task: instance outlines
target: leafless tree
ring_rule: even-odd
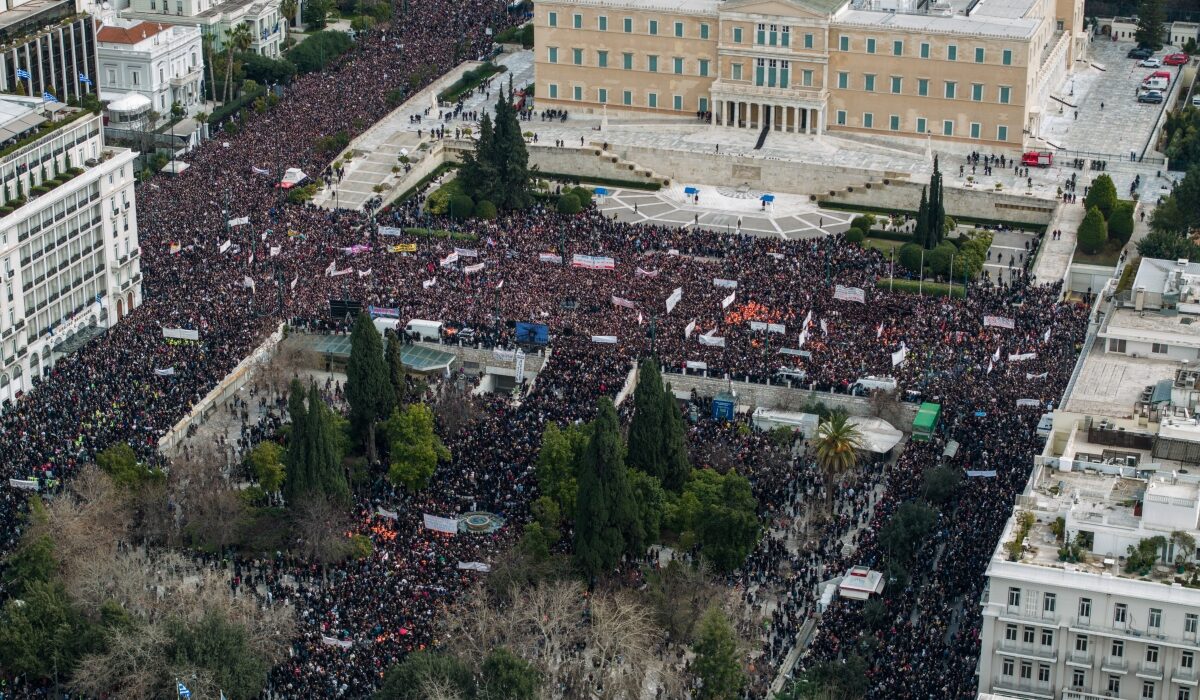
[[[348,514],[322,497],[309,497],[292,504],[292,533],[296,550],[306,559],[325,563],[343,560],[350,552],[350,542],[345,533],[349,530],[351,525]]]
[[[438,396],[434,405],[434,414],[447,437],[455,437],[472,424],[475,419],[475,407],[472,398],[467,390],[455,382],[448,382]]]

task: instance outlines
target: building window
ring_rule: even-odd
[[[1078,652],[1085,653],[1088,651],[1089,643],[1089,639],[1086,635],[1080,634],[1075,638],[1075,650]]]
[[[622,103],[627,106],[632,105],[632,92],[629,90],[624,90],[622,96]]]
[[[1014,663],[1013,659],[1007,658],[1002,658],[1002,675],[1010,678],[1013,674],[1014,668]]]
[[[802,86],[807,87],[812,87],[813,83],[813,70],[802,70]]]
[[[699,75],[702,77],[709,77],[709,59],[700,59],[699,64]]]
[[[900,115],[890,115],[889,120],[889,127],[891,131],[900,131]]]
[[[700,23],[700,38],[706,40],[710,38],[710,25],[706,23]]]
[[[918,84],[918,88],[917,92],[918,96],[928,96],[928,90],[929,80],[924,78],[918,78],[917,82]]]
[[[1012,49],[1004,49],[1002,53],[1002,63],[1007,66],[1012,64]]]
[[[981,84],[972,84],[971,91],[971,96],[972,100],[977,102],[982,101],[983,97],[983,92],[984,86]]]
[[[1085,686],[1086,682],[1086,676],[1084,671],[1075,668],[1072,675],[1072,688],[1081,688]]]
[[[652,108],[658,108],[657,99],[657,94],[652,92],[648,94],[648,106]]]
[[[1011,88],[1006,86],[1001,86],[999,89],[999,102],[1002,104],[1009,104],[1011,92]]]
[[[1050,682],[1050,667],[1046,664],[1039,664],[1038,669],[1038,683],[1047,684]]]
[[[606,31],[608,30],[607,16],[598,16],[598,31]]]
[[[1108,692],[1118,696],[1120,692],[1120,677],[1116,675],[1110,675],[1108,678],[1108,682],[1107,686]]]
[[[946,56],[948,61],[957,61],[957,46],[953,44],[947,45],[947,52]]]
[[[1022,627],[1022,642],[1028,645],[1033,645],[1035,638],[1035,629],[1032,627]]]
[[[954,122],[951,120],[943,120],[943,135],[949,137],[954,135]]]
[[[1032,663],[1027,661],[1022,661],[1020,667],[1020,678],[1027,681],[1032,679]]]
[[[848,89],[848,72],[838,72],[837,83],[839,89]]]
[[[814,35],[811,33],[805,33],[804,39],[803,48],[808,49],[812,49],[814,46]]]
[[[658,72],[658,56],[652,55],[647,57],[647,70],[650,72]]]
[[[790,47],[790,27],[785,25],[781,29],[781,46],[786,47]]]
[[[558,49],[555,47],[548,47],[548,62],[555,65],[558,61]]]
[[[945,81],[944,97],[947,99],[955,99],[956,95],[956,82],[950,81]]]
[[[778,46],[778,25],[772,24],[769,25],[768,38],[768,44],[771,46]]]
[[[902,77],[898,76],[891,76],[891,90],[892,94],[902,94]]]
[[[1111,645],[1111,656],[1118,659],[1123,658],[1124,652],[1124,640],[1112,640]]]
[[[1150,608],[1148,618],[1148,627],[1152,629],[1161,628],[1162,616],[1162,609]],[[1165,352],[1166,348],[1164,347],[1162,352]]]
[[[654,36],[658,34],[658,20],[648,20],[648,31],[649,35]]]
[[[1042,629],[1040,639],[1042,646],[1053,646],[1054,642],[1054,631],[1050,629]]]
[[[579,48],[573,48],[572,51],[573,65],[583,65],[583,49]]]
[[[975,63],[985,63],[985,49],[982,47],[975,47]]]
[[[549,84],[549,99],[558,99],[558,85],[553,83]]]
[[[674,24],[674,36],[681,39],[684,35],[684,26],[682,22],[676,21]]]
[[[1123,603],[1116,603],[1114,606],[1114,624],[1125,624],[1127,619],[1127,605]]]
[[[731,76],[733,80],[742,80],[742,67],[743,67],[741,63],[734,63],[731,67],[732,72]]]
[[[849,36],[845,35],[839,35],[839,50],[844,52],[850,50],[850,40]]]
[[[981,128],[981,124],[972,122],[970,125],[970,136],[972,139],[976,139],[980,138]]]
[[[1146,651],[1146,663],[1149,664],[1157,665],[1159,660],[1159,648],[1156,646],[1147,646]]]
[[[574,86],[573,88],[574,96],[575,101],[583,101],[583,86]]]
[[[904,44],[902,40],[893,40],[893,55],[898,56],[902,56]]]
[[[1176,700],[1191,700],[1192,697],[1190,689],[1185,687],[1180,687],[1177,692],[1177,696]]]
[[[1166,354],[1168,347],[1166,344],[1160,343],[1152,343],[1152,353],[1159,354]]]
[[[846,125],[846,120],[847,114],[845,110],[838,110],[836,113],[836,125]]]
[[[597,51],[597,63],[598,67],[604,68],[608,67],[608,51]]]
[[[698,111],[705,113],[709,112],[708,98],[704,97],[698,97]]]
[[[1056,593],[1045,593],[1043,597],[1043,613],[1048,614],[1053,614],[1056,610]]]
[[[869,54],[874,54],[876,51],[876,39],[872,38],[867,38],[866,43],[866,52]]]
[[[1142,691],[1141,696],[1142,700],[1153,700],[1156,696],[1155,692],[1156,688],[1156,684],[1151,681],[1143,681]]]
[[[598,88],[598,102],[601,104],[607,104],[607,89],[603,88]]]
[[[1126,349],[1126,341],[1122,339],[1109,338],[1109,342],[1108,351],[1111,352],[1125,353]]]
[[[674,74],[682,74],[684,67],[684,59],[681,57],[674,57],[673,62]]]
[[[674,95],[672,99],[673,103],[673,109],[680,112],[683,108],[683,99],[681,95]]]
[[[623,31],[626,33],[632,33],[633,29],[633,19],[630,17],[624,17],[623,20]]]
[[[582,14],[573,14],[573,28],[578,29],[582,29]]]
[[[923,134],[927,133],[927,120],[921,116],[916,119],[916,127],[915,131],[919,134]],[[1010,589],[1010,601],[1012,598],[1012,592]],[[1019,601],[1019,590],[1018,592],[1018,603]]]
[[[875,80],[876,76],[872,74],[865,74],[864,77],[864,90],[868,92],[875,92]]]
[[[863,128],[873,128],[873,113],[863,113]]]
[[[924,42],[920,44],[920,57],[927,60],[930,56],[930,44]]]
[[[633,70],[633,53],[623,53],[622,58],[623,68],[626,70]]]
[[[742,43],[742,27],[733,27],[733,43]]]
[[[1184,669],[1192,669],[1194,666],[1194,652],[1190,651],[1182,651],[1180,658],[1180,667]]]
[[[765,69],[766,71],[766,63],[765,59],[759,58],[755,60],[755,86],[762,86],[766,84]]]
[[[1200,614],[1194,613],[1185,613],[1184,632],[1187,635],[1196,635],[1198,627],[1198,621],[1200,621]]]
[[[761,45],[766,44],[766,24],[758,24],[756,27],[756,44]]]
[[[548,12],[548,27],[557,27],[557,12]],[[153,10],[153,3],[151,7]]]

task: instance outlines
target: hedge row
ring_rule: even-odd
[[[934,297],[945,296],[949,294],[956,298],[965,298],[965,288],[961,285],[955,285],[952,289],[949,285],[933,282],[922,282],[905,279],[891,279],[882,277],[877,279],[876,288],[885,291],[891,290],[895,292],[928,295]]]
[[[393,201],[397,204],[404,202],[428,185],[428,183],[436,179],[448,170],[459,167],[457,163],[443,163],[437,167],[428,175],[422,178],[412,186],[407,189]]]
[[[535,176],[539,179],[553,180],[573,183],[577,182],[597,185],[653,191],[657,191],[662,188],[662,184],[657,182],[642,182],[627,180],[593,177],[562,173],[538,171]]]
[[[446,239],[462,241],[477,241],[479,238],[478,234],[465,232],[453,232],[442,229],[432,229],[424,228],[409,227],[402,229],[406,235],[418,238],[441,239]]]
[[[1004,226],[1021,229],[1036,233],[1044,233],[1047,228],[1047,224],[1014,221],[995,219],[988,219],[964,216],[951,213],[949,214],[958,224],[971,224],[977,226]],[[886,217],[892,214],[907,214],[915,217],[917,212],[912,210],[896,209],[885,211],[881,210],[877,207],[826,200],[817,200],[818,204],[821,208],[862,213],[868,213]]]
[[[467,70],[462,76],[449,87],[438,95],[439,100],[445,102],[453,102],[457,100],[464,94],[474,89],[492,76],[506,71],[508,67],[487,62],[474,69]]]
[[[266,93],[266,89],[260,86],[257,90],[244,92],[241,96],[213,110],[208,123],[214,127],[244,108],[248,108],[254,100]]]

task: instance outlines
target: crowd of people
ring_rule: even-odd
[[[389,111],[387,95],[416,75],[437,76],[458,58],[451,34],[467,55],[484,55],[491,45],[485,30],[507,21],[504,1],[410,0],[389,26],[363,34],[330,71],[298,77],[275,110],[241,116],[237,133],[224,133],[187,156],[188,170],[138,187],[144,302],[123,320],[63,362],[0,418],[6,476],[66,478],[110,444],[125,442],[146,462],[162,464],[157,441],[284,319],[325,331],[345,330],[347,318],[330,318],[331,299],[396,310],[397,317],[447,320],[476,329],[476,343],[514,348],[516,321],[549,325],[552,349],[531,393],[518,407],[501,397],[475,399],[467,426],[444,437],[454,459],[439,468],[430,487],[415,497],[379,484],[355,501],[354,527],[376,545],[367,559],[322,568],[284,557],[243,564],[237,575],[297,609],[299,632],[290,657],[270,674],[272,697],[364,697],[378,686],[383,672],[410,651],[438,644],[437,612],[482,574],[458,564],[493,562],[518,534],[537,489],[533,466],[544,425],[589,420],[599,396],[616,396],[636,359],[655,354],[668,370],[845,393],[866,374],[895,376],[904,396],[942,402],[947,420],[934,442],[908,446],[896,464],[873,463],[838,487],[830,521],[795,553],[771,530],[737,577],[751,606],[768,593],[776,600],[747,697],[756,697],[795,644],[805,619],[813,615],[812,585],[849,563],[879,564],[882,555],[873,536],[897,505],[917,492],[924,468],[936,461],[945,439],[959,438],[963,466],[996,468],[998,478],[968,480],[959,505],[926,548],[945,546],[922,580],[886,594],[896,629],[881,631],[871,666],[872,698],[968,697],[979,620],[971,600],[1012,498],[1027,473],[1039,408],[1018,408],[1017,398],[1045,406],[1058,400],[1084,327],[1084,311],[1058,302],[1058,287],[1029,287],[1024,275],[972,286],[965,301],[887,293],[876,286],[892,269],[880,254],[834,238],[788,241],[614,222],[592,209],[568,218],[539,206],[489,222],[460,223],[429,217],[420,195],[374,216],[287,203],[276,184],[286,167],[322,173],[332,157],[316,144],[339,131],[359,132]],[[738,451],[767,520],[794,521],[824,487],[804,457],[771,458],[761,443],[704,420],[690,431],[695,463],[704,464],[717,440]],[[824,614],[807,662],[840,657],[860,625],[861,607],[843,601]],[[422,528],[422,514],[453,516],[474,511],[495,512],[509,525],[493,533],[447,536]],[[9,489],[0,504],[0,541],[8,552],[20,535],[25,493]],[[382,235],[377,225],[453,230],[457,238],[400,238]],[[277,401],[268,423],[245,434],[242,450],[286,420]],[[612,269],[573,266],[574,255],[611,257]],[[165,342],[163,328],[196,329],[198,341]],[[1013,329],[983,325],[987,314],[1014,319]],[[863,292],[861,302],[833,296],[838,285]],[[435,383],[434,392],[446,392],[461,376]],[[412,242],[416,252],[390,252],[392,244]]]

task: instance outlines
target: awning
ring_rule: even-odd
[[[694,195],[699,193],[699,191],[696,187],[690,186],[684,187],[684,193],[688,195]]]
[[[856,426],[862,435],[862,449],[869,452],[881,454],[889,451],[901,441],[903,433],[881,418],[850,416],[847,422]]]

